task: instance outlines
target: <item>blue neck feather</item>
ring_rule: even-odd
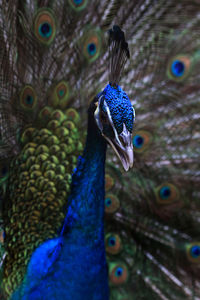
[[[105,174],[105,163],[107,143],[100,133],[94,120],[94,117],[89,110],[88,125],[88,132],[85,149],[82,157],[79,158],[79,162],[77,167],[73,174],[72,181],[71,193],[68,199],[68,203],[67,212],[63,228],[62,233],[77,230],[85,234],[95,235],[104,234],[103,230],[104,218],[104,210],[105,188],[104,180]]]

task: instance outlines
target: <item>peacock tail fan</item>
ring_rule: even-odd
[[[105,244],[108,267],[111,300],[157,299],[159,300],[200,299],[200,148],[199,144],[200,132],[200,72],[200,0],[183,0],[91,1],[59,0],[9,1],[1,0],[0,5],[0,165],[0,260],[2,297],[8,299],[22,282],[33,251],[45,241],[58,236],[65,216],[66,200],[69,195],[72,175],[82,152],[86,133],[86,114],[89,104],[107,83],[110,73],[108,69],[108,54],[106,50],[106,36],[108,29],[117,24],[122,28],[129,43],[130,61],[125,65],[121,85],[128,95],[136,112],[136,119],[133,132],[134,162],[133,168],[124,174],[117,159],[108,148],[105,181]],[[114,75],[109,81],[113,82],[121,76],[115,65],[110,65]]]

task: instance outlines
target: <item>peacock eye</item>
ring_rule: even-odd
[[[116,196],[112,194],[108,194],[105,200],[105,212],[109,214],[115,213],[119,208],[120,206],[120,201]]]
[[[173,202],[178,201],[179,197],[179,192],[178,188],[174,185],[169,183],[163,183],[163,184],[159,186],[155,189],[156,199],[159,204],[168,204]]]
[[[51,28],[50,24],[49,24],[45,22],[46,23],[42,23],[39,27],[39,30],[42,36],[48,38],[51,34],[52,29]]]
[[[122,247],[122,245],[121,240],[119,235],[115,234],[107,234],[106,237],[106,241],[105,239],[106,245],[106,252],[113,255],[117,254],[121,251]]]
[[[37,104],[37,95],[35,90],[32,86],[28,85],[25,85],[21,91],[20,94],[20,105],[23,110],[28,112],[33,111]]]
[[[122,263],[118,263],[120,264],[114,264],[110,266],[110,282],[115,285],[120,285],[124,283],[128,280],[128,269],[126,265]]]
[[[195,263],[199,264],[200,260],[200,244],[197,240],[197,242],[190,243],[186,245],[186,252],[188,259],[189,260],[193,263]]]
[[[94,43],[90,43],[90,45],[89,43],[87,47],[89,55],[93,56],[96,52],[96,45]]]
[[[133,145],[135,149],[135,152],[140,153],[145,152],[149,147],[153,139],[153,137],[151,133],[145,130],[140,130],[136,132],[133,138]]]
[[[183,75],[184,73],[185,68],[185,64],[181,61],[180,60],[177,60],[173,61],[173,62],[171,66],[171,71],[174,76],[179,77]]]
[[[56,21],[52,12],[48,9],[42,9],[38,11],[38,13],[35,18],[34,23],[34,33],[38,40],[42,43],[47,46],[51,44],[53,41],[56,35]]]
[[[200,247],[197,245],[195,245],[191,247],[190,252],[191,256],[194,258],[199,258],[200,256]]]
[[[193,63],[192,62],[192,58],[188,55],[177,55],[171,59],[168,64],[167,69],[167,74],[170,79],[176,81],[176,82],[180,82],[187,78],[188,74],[191,72]]]

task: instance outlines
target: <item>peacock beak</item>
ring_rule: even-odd
[[[110,138],[104,135],[103,135],[108,142],[111,146],[117,155],[121,162],[125,171],[128,171],[133,165],[134,158],[132,140],[132,135],[127,129],[124,123],[123,126],[123,132],[122,130],[121,134],[117,134],[116,130],[114,130],[115,136],[114,138]]]
[[[123,122],[123,128],[122,133],[118,134],[113,122],[112,119],[109,108],[106,102],[107,101],[104,101],[104,105],[106,112],[106,118],[104,115],[104,120],[102,119],[101,114],[100,104],[103,97],[100,97],[100,98],[96,105],[96,109],[94,115],[97,125],[102,135],[107,141],[111,146],[117,155],[121,162],[125,171],[127,171],[133,166],[134,156],[133,152],[132,135],[127,129],[125,124]],[[106,134],[106,131],[104,131],[104,126],[105,124],[110,126],[111,130],[112,128],[113,135],[112,137]]]

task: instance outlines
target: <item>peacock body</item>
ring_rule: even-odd
[[[160,299],[200,299],[200,243],[199,238],[200,202],[200,150],[199,143],[200,129],[199,120],[200,14],[199,1],[149,0],[123,1],[58,1],[46,0],[24,1],[18,0],[14,2],[1,0],[0,5],[0,37],[1,41],[0,58],[0,123],[1,211],[0,256],[2,299],[109,299],[113,300]],[[134,167],[124,174],[119,163],[120,158],[126,171],[133,163],[131,153],[132,144],[134,148]],[[131,60],[125,65],[129,52],[123,34],[114,24],[118,24],[124,30],[129,46]],[[132,140],[131,133],[133,128],[134,112],[132,106],[137,110]],[[109,33],[109,51],[107,51],[107,30],[113,27]],[[107,147],[107,142],[111,145],[118,157]],[[87,114],[88,118],[88,128],[86,132]]]

